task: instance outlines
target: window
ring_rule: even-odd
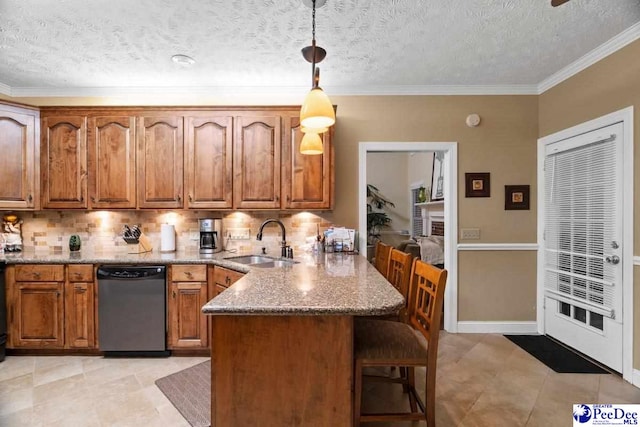
[[[421,207],[415,205],[418,203],[418,196],[419,188],[423,184],[419,183],[417,184],[413,184],[410,189],[411,193],[410,202],[411,200],[411,236],[419,236],[423,235],[423,224],[422,211]]]

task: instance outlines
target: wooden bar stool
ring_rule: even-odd
[[[380,241],[376,242],[376,247],[374,259],[374,265],[381,274],[386,277],[388,268],[389,260],[390,255],[392,247]]]
[[[355,378],[354,426],[358,426],[363,422],[409,420],[426,420],[428,427],[435,427],[435,388],[438,342],[447,271],[439,269],[416,258],[412,267],[409,295],[409,324],[393,321],[363,319],[355,324],[354,342]],[[408,394],[411,412],[368,414],[361,414],[363,367],[393,367],[400,366],[400,378],[391,378],[377,377],[378,380],[400,383]],[[425,403],[421,400],[415,388],[415,367],[426,366]],[[426,349],[415,331],[422,334],[428,343]]]
[[[412,255],[393,248],[390,253],[386,277],[389,282],[402,294],[405,299],[405,307],[401,308],[397,316],[397,320],[403,322],[408,322],[409,290],[413,257]]]

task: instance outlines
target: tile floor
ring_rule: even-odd
[[[572,403],[640,403],[640,390],[612,375],[556,374],[501,335],[479,334],[443,334],[440,343],[437,390],[436,416],[438,427],[463,426],[543,426],[547,427],[572,425]],[[190,426],[153,383],[157,379],[203,361],[207,358],[175,357],[164,359],[106,359],[99,357],[69,356],[9,356],[0,366],[0,427],[43,426],[87,427],[94,426],[139,426],[186,427]],[[404,404],[400,390],[389,390],[385,384],[366,385],[365,408]],[[378,423],[371,426],[422,426],[426,423]],[[423,372],[418,371],[418,382],[423,384]]]

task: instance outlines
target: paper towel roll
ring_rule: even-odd
[[[160,248],[161,252],[172,252],[176,250],[176,241],[175,226],[170,224],[161,224],[161,243]]]

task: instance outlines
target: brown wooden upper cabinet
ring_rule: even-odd
[[[283,209],[332,209],[334,187],[333,176],[333,150],[331,138],[332,129],[322,134],[323,142],[323,155],[304,155],[300,153],[300,145],[303,135],[300,129],[299,115],[284,117],[284,126],[282,172],[282,187]]]
[[[129,116],[100,116],[89,118],[88,133],[89,194],[89,203],[92,208],[110,209],[117,208],[136,208],[136,176],[135,121],[135,117]]]
[[[278,209],[282,206],[280,201],[281,149],[281,116],[250,116],[236,116],[233,159],[234,181],[233,185],[234,201],[234,208],[255,209]]]
[[[165,116],[138,117],[137,138],[138,208],[183,208],[183,117],[171,115]]]
[[[39,184],[38,146],[39,136],[39,111],[32,109],[0,104],[0,158],[0,209],[36,209],[39,205],[39,196],[38,192]]]
[[[187,198],[187,207],[193,209],[228,209],[233,207],[232,179],[233,122],[232,116],[222,116],[218,117],[185,117],[185,182]]]
[[[85,116],[65,116],[63,117],[45,117],[42,121],[41,167],[42,177],[42,206],[46,208],[63,209],[87,208],[87,159],[86,132],[87,120]]]

